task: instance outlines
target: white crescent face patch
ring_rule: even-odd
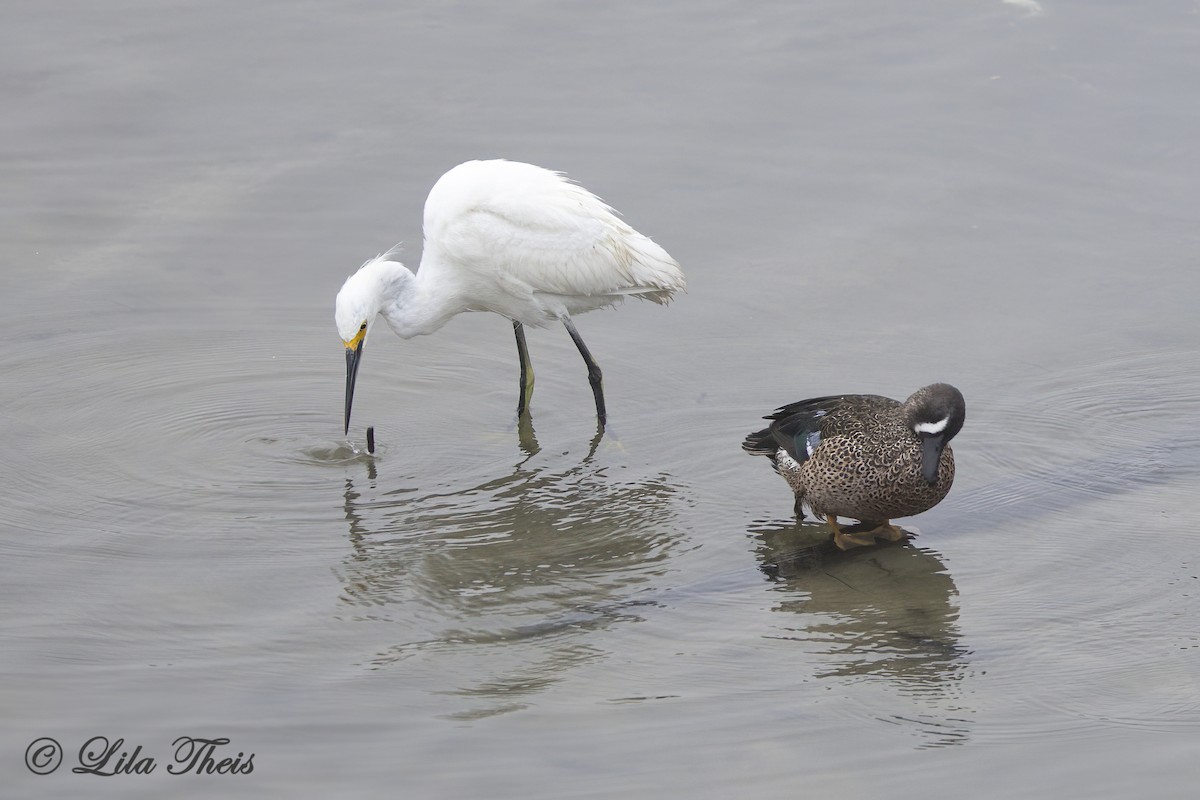
[[[936,422],[922,422],[914,426],[913,430],[919,434],[937,434],[944,431],[949,421],[949,416]]]

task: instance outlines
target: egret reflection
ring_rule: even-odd
[[[505,475],[465,489],[443,493],[381,489],[378,479],[347,479],[344,496],[350,548],[339,571],[345,603],[361,621],[388,621],[404,640],[366,659],[371,669],[383,669],[413,657],[437,664],[445,685],[441,693],[473,698],[469,708],[450,716],[483,717],[521,707],[521,698],[555,683],[575,667],[606,655],[593,641],[594,632],[635,619],[649,600],[638,595],[665,571],[669,553],[679,539],[672,509],[678,491],[666,474],[622,482],[618,468],[589,456],[581,460],[528,454]]]

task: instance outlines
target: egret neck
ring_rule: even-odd
[[[443,281],[425,281],[421,279],[421,271],[415,274],[398,262],[384,261],[378,263],[377,268],[381,274],[380,284],[382,293],[382,300],[379,310],[390,328],[401,338],[408,339],[415,336],[431,334],[445,325],[451,318],[468,309],[462,301],[456,284]]]

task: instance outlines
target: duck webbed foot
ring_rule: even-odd
[[[907,539],[907,534],[900,528],[891,524],[889,520],[876,521],[870,520],[864,520],[854,525],[841,528],[837,524],[835,515],[826,515],[826,521],[834,531],[833,538],[834,543],[840,550],[846,550],[861,546],[874,546],[878,537],[893,542],[903,541]]]

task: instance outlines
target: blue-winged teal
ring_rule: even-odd
[[[918,390],[903,402],[876,395],[841,395],[804,400],[784,406],[768,416],[770,426],[747,436],[742,447],[751,454],[766,455],[795,492],[795,513],[803,520],[802,506],[807,504],[815,516],[824,518],[833,530],[835,544],[842,549],[874,543],[876,535],[895,541],[905,536],[889,520],[925,512],[943,499],[952,485],[955,469],[949,441],[961,430],[965,417],[965,400],[955,387],[938,382]],[[860,524],[842,531],[837,524],[837,516],[859,520]]]

